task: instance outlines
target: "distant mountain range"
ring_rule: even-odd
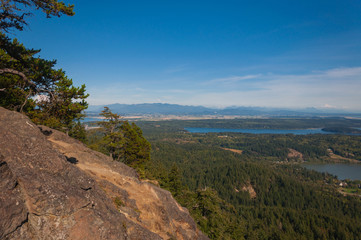
[[[97,115],[107,106],[114,112],[124,116],[135,115],[150,115],[157,116],[161,115],[194,116],[210,115],[223,116],[262,116],[269,117],[284,116],[294,117],[301,116],[305,117],[320,116],[342,116],[361,117],[361,113],[354,113],[341,110],[331,109],[318,109],[314,108],[296,109],[269,108],[263,107],[229,107],[221,109],[202,107],[204,106],[189,106],[173,104],[159,103],[129,104],[117,104],[101,105],[90,105],[87,110],[87,115]]]

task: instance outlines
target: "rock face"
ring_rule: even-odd
[[[196,227],[195,223],[186,209],[179,206],[170,193],[155,186],[139,180],[135,171],[123,164],[113,161],[104,155],[89,149],[84,145],[60,132],[44,127],[39,127],[33,124],[26,116],[0,108],[0,239],[208,239]]]

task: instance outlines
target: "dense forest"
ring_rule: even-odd
[[[339,119],[324,119],[248,120],[233,121],[218,120],[200,121],[175,121],[137,122],[152,145],[151,160],[146,163],[146,177],[157,181],[161,187],[168,189],[183,206],[187,207],[203,231],[212,239],[361,239],[361,216],[360,181],[349,181],[348,189],[341,189],[339,185],[340,181],[334,176],[305,169],[298,163],[307,162],[320,162],[359,161],[361,154],[360,136],[344,135],[295,135],[223,133],[187,133],[183,127],[219,127],[221,122],[224,128],[240,127],[239,121],[248,126],[288,128],[300,128],[320,127],[350,124],[355,127],[359,127],[359,122]]]
[[[340,118],[316,118],[312,119],[244,119],[222,120],[175,121],[151,122],[153,121],[136,123],[142,128],[149,141],[170,137],[174,140],[183,141],[194,141],[210,147],[214,147],[241,150],[243,154],[251,157],[254,159],[265,159],[279,161],[318,162],[357,161],[361,161],[361,135],[331,134],[313,134],[305,135],[283,134],[250,134],[228,133],[203,133],[186,134],[185,128],[194,127],[225,128],[224,129],[242,128],[259,129],[296,129],[319,128],[340,128],[351,127],[356,129],[361,127],[361,120],[346,119]]]

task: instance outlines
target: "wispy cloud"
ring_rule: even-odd
[[[259,77],[262,75],[260,74],[256,75],[252,75],[238,76],[234,76],[222,78],[213,79],[209,81],[204,82],[203,84],[207,85],[210,84],[214,84],[221,83],[226,84],[235,83],[241,81],[258,78]]]
[[[185,71],[187,68],[188,64],[179,64],[181,65],[177,65],[169,67],[163,71],[165,72],[163,73],[170,74],[177,73]]]
[[[361,67],[357,67],[353,68],[338,68],[330,70],[324,73],[328,76],[327,77],[339,79],[340,78],[346,79],[356,77],[360,77],[361,75]],[[322,76],[322,73],[321,74]],[[361,79],[360,80],[361,82]]]
[[[325,103],[327,104],[324,104],[323,108],[330,109],[337,109],[337,107],[336,106],[332,106],[332,105]]]
[[[361,87],[361,67],[353,68],[339,68],[322,71],[315,71],[304,74],[285,75],[279,74],[263,74],[252,76],[257,76],[257,80],[246,83],[247,91],[243,89],[245,85],[242,81],[240,81],[227,88],[215,88],[207,92],[192,96],[193,97],[185,100],[188,105],[195,102],[201,105],[216,106],[228,106],[232,105],[255,106],[282,107],[330,107],[335,108],[361,110],[361,94],[359,94]]]

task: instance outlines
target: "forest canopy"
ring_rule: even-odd
[[[152,145],[152,157],[145,167],[146,178],[157,180],[160,186],[169,190],[181,205],[187,207],[200,229],[212,239],[360,239],[361,193],[361,181],[347,181],[347,187],[340,187],[340,180],[328,173],[320,173],[303,168],[301,162],[361,161],[360,135],[302,135],[223,133],[186,133],[183,127],[218,124],[220,120],[175,121],[160,121],[138,122]],[[247,119],[235,121],[227,120],[221,121],[225,129],[238,123],[257,125],[261,121],[263,126],[270,127],[288,122],[298,128],[310,127],[311,123],[326,126],[345,123],[344,119],[270,119],[264,120]],[[291,147],[302,154],[298,156],[288,156]],[[350,120],[351,125],[360,126],[359,120]]]

